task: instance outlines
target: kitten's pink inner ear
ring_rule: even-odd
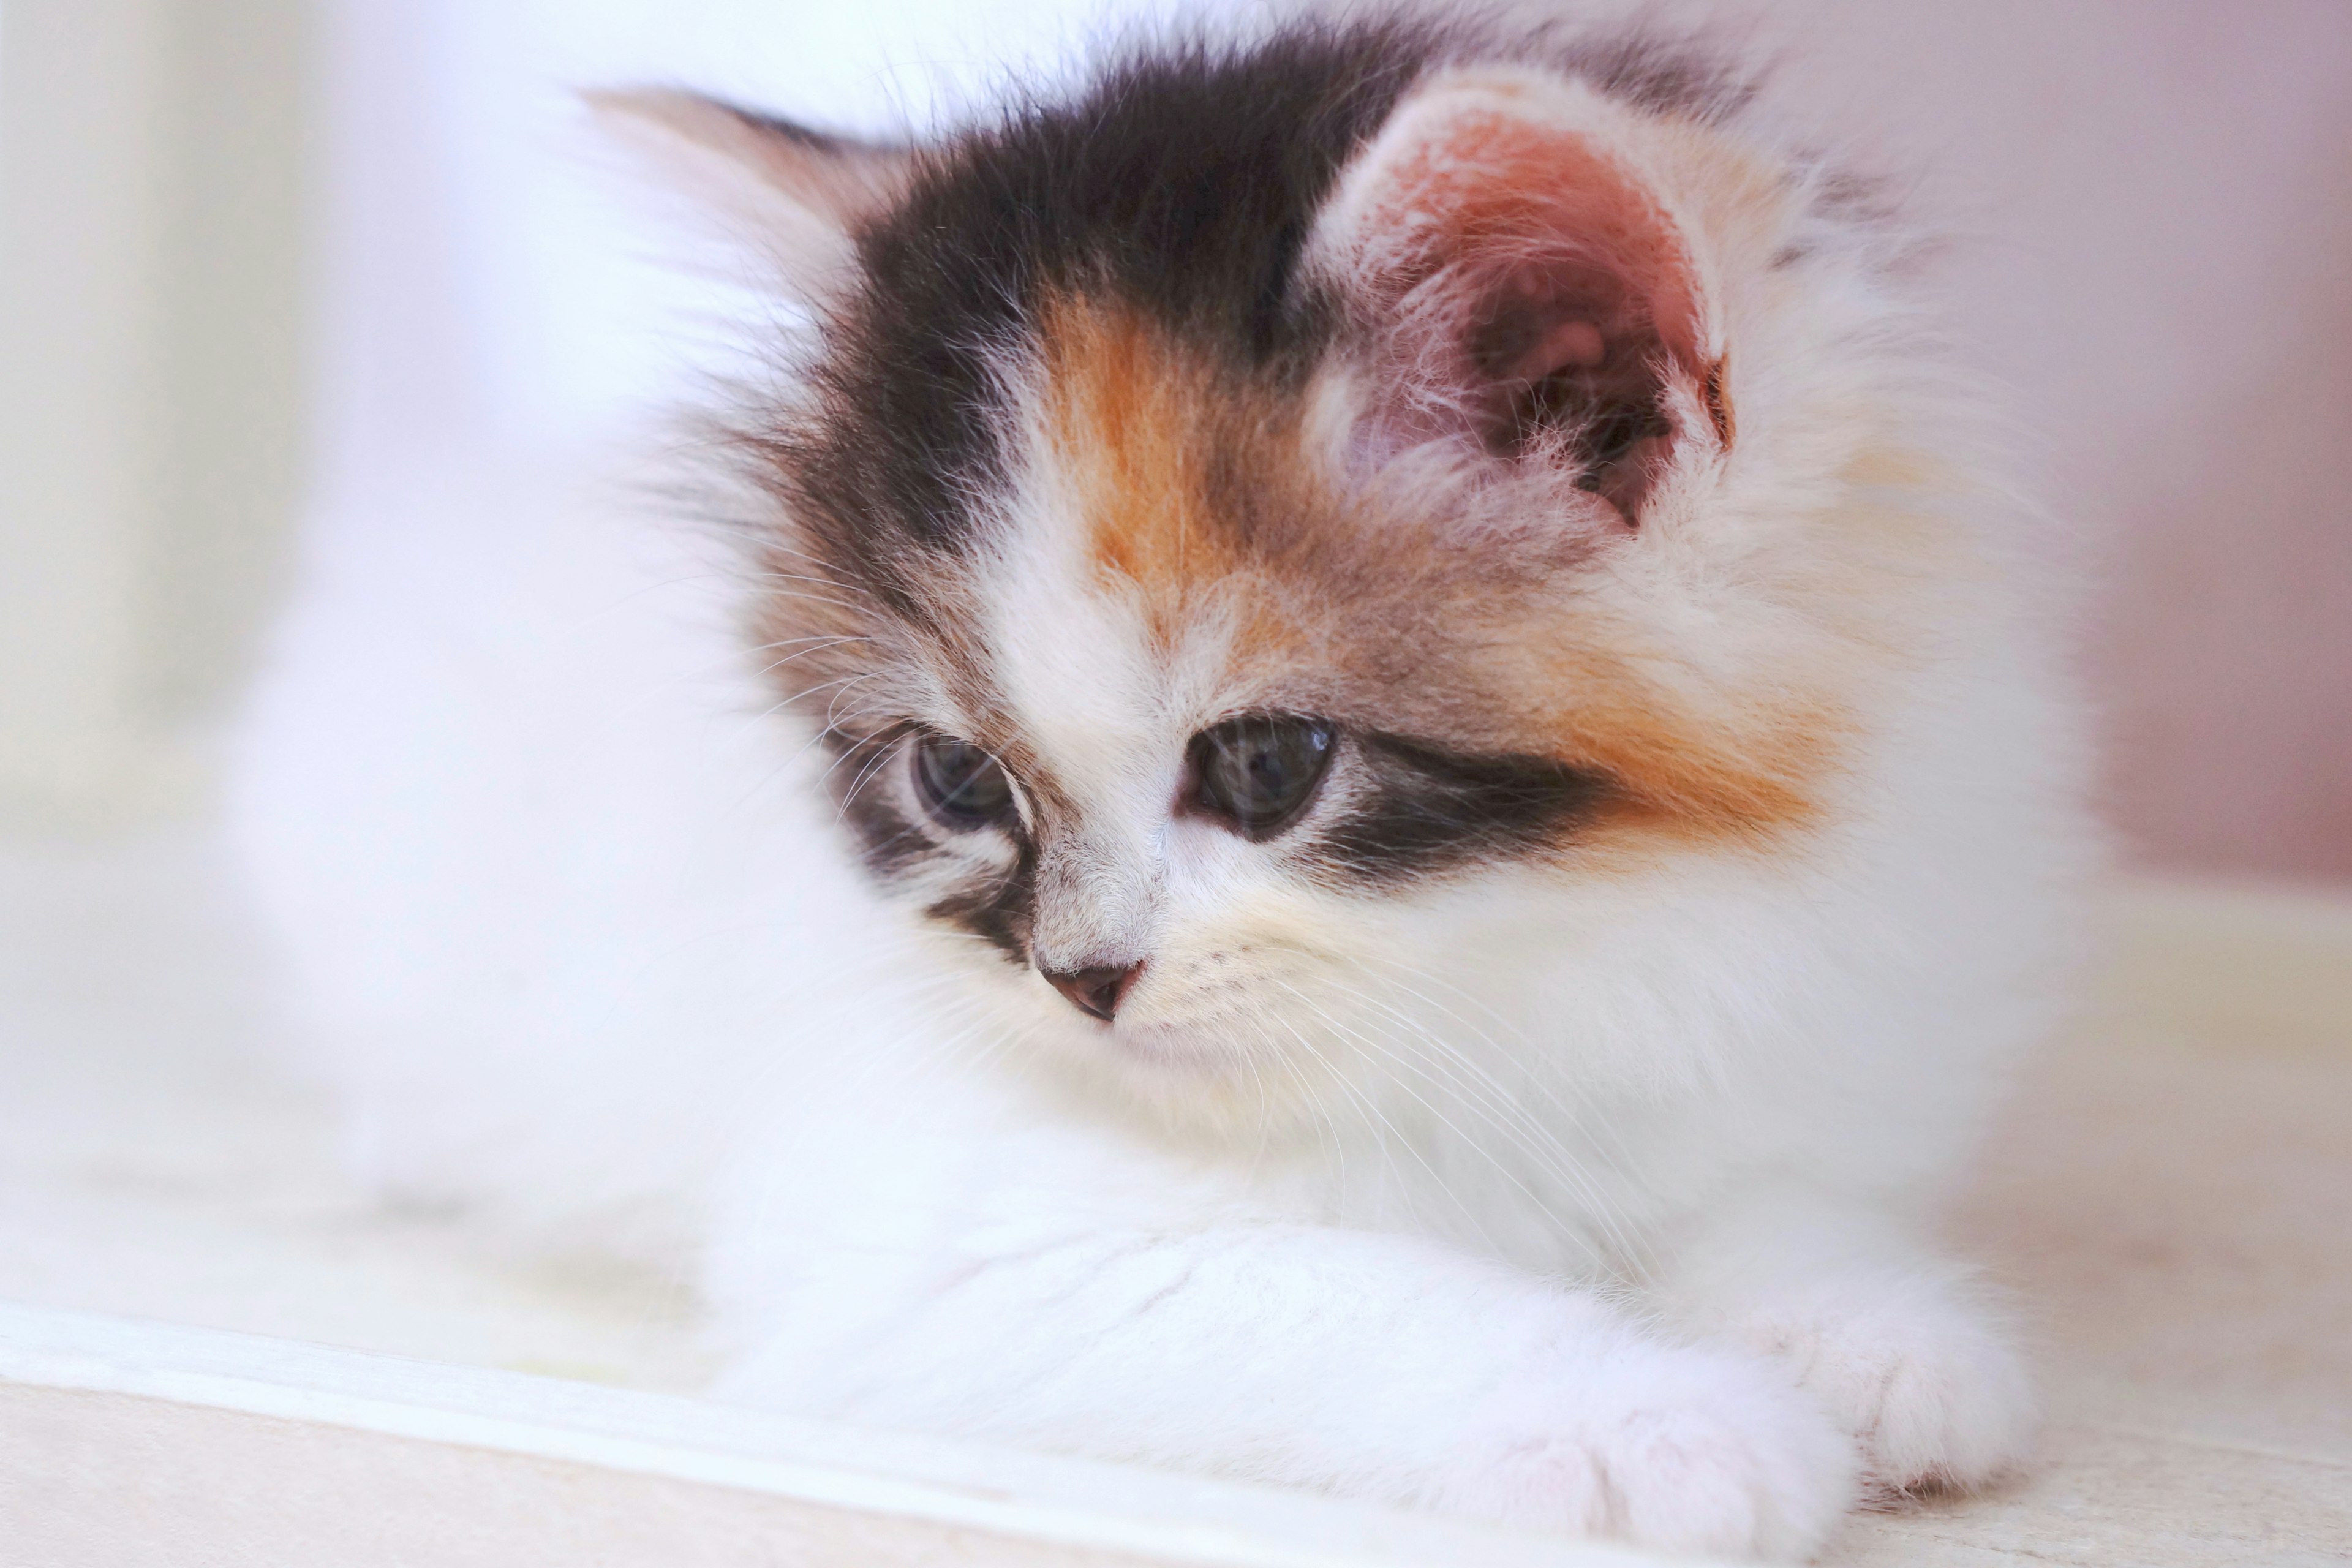
[[[1565,370],[1599,368],[1606,360],[1607,342],[1601,326],[1595,321],[1570,314],[1542,329],[1520,353],[1496,367],[1497,374],[1512,379],[1536,380]]]
[[[1516,451],[1543,418],[1632,421],[1645,431],[1667,422],[1669,380],[1706,412],[1715,441],[1727,447],[1732,431],[1719,363],[1705,349],[1706,313],[1691,253],[1676,223],[1627,161],[1610,154],[1601,133],[1570,124],[1577,99],[1517,82],[1470,82],[1431,89],[1402,107],[1347,175],[1317,238],[1349,289],[1406,337],[1403,360],[1424,373],[1451,365],[1456,398],[1483,414],[1492,445]],[[1644,434],[1613,461],[1656,468],[1667,437]]]

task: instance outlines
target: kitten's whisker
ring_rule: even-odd
[[[1492,1242],[1470,1208],[1429,1163],[1416,1141],[1405,1138],[1373,1100],[1336,1069],[1301,1030],[1276,1014],[1276,1021],[1288,1030],[1302,1047],[1322,1063],[1342,1089],[1374,1119],[1390,1137],[1375,1140],[1391,1172],[1398,1177],[1392,1189],[1402,1197],[1410,1212],[1415,1207],[1412,1188],[1396,1171],[1394,1152],[1390,1139],[1404,1146],[1429,1176],[1440,1194],[1454,1204],[1473,1230],[1492,1251]],[[1285,985],[1312,1010],[1320,1013],[1300,992]],[[1421,1220],[1416,1211],[1412,1216],[1417,1226]],[[1334,1022],[1324,1014],[1326,1023]]]
[[[863,637],[843,636],[827,638],[810,637],[764,645],[751,651],[764,652],[793,646],[794,642],[817,644],[765,665],[752,672],[755,678],[766,676],[792,662],[844,646],[869,641]]]
[[[1249,1016],[1243,1018],[1259,1036],[1261,1045],[1267,1047],[1267,1058],[1283,1070],[1297,1090],[1297,1100],[1313,1114],[1318,1130],[1318,1143],[1327,1149],[1337,1180],[1336,1200],[1344,1212],[1348,1189],[1345,1137],[1332,1119],[1326,1099],[1307,1079],[1293,1053],[1280,1049],[1260,1016]]]
[[[1496,1060],[1540,1065],[1548,1059],[1543,1047],[1468,992],[1433,973],[1384,956],[1368,957],[1351,954],[1349,960],[1361,969],[1375,962],[1401,970],[1461,994],[1508,1026],[1524,1048],[1517,1051],[1507,1048],[1470,1021],[1415,990],[1394,980],[1373,975],[1369,977],[1433,1008],[1471,1033],[1494,1054]],[[1552,1082],[1541,1073],[1529,1072],[1528,1080],[1559,1113],[1580,1122],[1580,1109],[1561,1100]]]
[[[1549,1064],[1548,1054],[1529,1041],[1527,1054],[1507,1051],[1474,1026],[1449,1013],[1482,1039],[1501,1061],[1524,1061],[1530,1068],[1526,1079],[1550,1107],[1593,1142],[1593,1152],[1601,1156],[1616,1173],[1622,1174],[1633,1164],[1620,1131],[1606,1119],[1591,1116],[1589,1100],[1571,1105],[1561,1099],[1557,1078],[1539,1069]],[[1405,971],[1456,992],[1491,1014],[1493,1010],[1466,992],[1438,976],[1391,958],[1381,957],[1375,961]],[[1380,982],[1426,1002],[1418,993],[1391,979]],[[1601,1148],[1597,1141],[1605,1137],[1615,1148]],[[1647,1254],[1646,1243],[1636,1243],[1636,1251]],[[1513,1029],[1524,1042],[1528,1039],[1523,1031]],[[1441,1005],[1428,1004],[1444,1011]],[[1363,967],[1363,960],[1358,959],[1359,967]]]
[[[891,740],[876,752],[845,792],[835,813],[836,823],[843,820],[848,808],[863,787],[888,760],[915,740],[917,732],[911,731]],[[826,784],[835,772],[855,753],[855,747],[845,751],[831,763],[814,783],[821,788]]]
[[[799,760],[833,732],[835,724],[830,719],[826,725],[802,745],[761,776],[729,806],[724,816],[731,816],[765,790],[768,785],[796,764]],[[747,721],[752,723],[761,722],[795,701],[828,686],[846,687],[875,678],[878,672],[868,673],[822,683],[769,708]]]
[[[870,606],[800,590],[770,590],[763,593],[763,597],[772,600],[819,605],[846,612],[863,617],[872,614]]]
[[[1516,1186],[1557,1225],[1558,1216],[1546,1201],[1498,1160],[1480,1141],[1474,1139],[1425,1096],[1391,1072],[1390,1079],[1416,1101],[1460,1143],[1477,1151],[1505,1179]],[[1297,987],[1281,981],[1276,982],[1330,1026],[1371,1048],[1389,1060],[1412,1068],[1412,1064],[1342,1023]],[[1468,1205],[1415,1148],[1415,1154],[1446,1196],[1453,1201],[1489,1248],[1493,1249],[1493,1241]]]
[[[1627,1254],[1640,1250],[1640,1243],[1624,1230],[1616,1206],[1585,1167],[1583,1162],[1554,1131],[1498,1085],[1453,1043],[1432,1032],[1423,1037],[1442,1054],[1434,1063],[1451,1073],[1457,1071],[1469,1076],[1466,1087],[1476,1094],[1479,1102],[1494,1107],[1499,1121],[1496,1130],[1536,1162],[1538,1170],[1580,1201],[1580,1211],[1600,1226],[1613,1248]]]
[[[826,576],[764,571],[758,571],[740,574],[745,581],[763,583],[809,583],[847,593],[863,592],[856,584],[841,583]]]
[[[1340,985],[1341,992],[1382,1012],[1411,1031],[1413,1041],[1444,1054],[1427,1065],[1409,1064],[1434,1087],[1438,1080],[1429,1077],[1430,1068],[1444,1068],[1454,1094],[1471,1093],[1462,1103],[1535,1163],[1538,1171],[1582,1200],[1581,1206],[1607,1230],[1612,1246],[1622,1249],[1632,1244],[1618,1224],[1614,1208],[1594,1184],[1570,1150],[1507,1089],[1465,1056],[1457,1046],[1411,1016],[1392,1009],[1363,992]],[[1483,1145],[1467,1139],[1532,1200],[1563,1234],[1580,1234],[1580,1228],[1567,1225],[1550,1203],[1502,1166]]]

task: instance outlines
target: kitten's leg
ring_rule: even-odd
[[[733,1398],[870,1422],[1226,1473],[1472,1516],[1692,1551],[1795,1556],[1818,1546],[1852,1500],[1853,1447],[1790,1379],[1759,1359],[1663,1342],[1604,1303],[1410,1238],[1279,1223],[1227,1224],[1187,1232],[1020,1228],[964,1242],[952,1267],[861,1250],[803,1261],[803,1285],[786,1304],[789,1325],[720,1392]]]
[[[1780,1357],[1853,1436],[1865,1457],[1864,1482],[1881,1494],[1979,1486],[2025,1458],[2037,1421],[2031,1379],[1996,1297],[1961,1267],[1927,1250],[1884,1216],[1790,1192],[1755,1195],[1690,1237],[1656,1288],[1667,1315],[1701,1334]]]

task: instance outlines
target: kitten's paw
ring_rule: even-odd
[[[1862,1447],[1866,1487],[1880,1495],[1978,1487],[2025,1458],[2037,1424],[2032,1384],[2021,1357],[1991,1313],[1954,1297],[1938,1279],[1924,1279],[1820,1291],[1802,1302],[1777,1302],[1740,1326],[1738,1339],[1783,1361]]]
[[[1614,1538],[1667,1551],[1788,1559],[1805,1557],[1820,1546],[1855,1498],[1854,1447],[1808,1397],[1769,1366],[1711,1352],[1659,1348],[1502,1393],[1480,1411],[1429,1501],[1440,1510],[1531,1527]]]

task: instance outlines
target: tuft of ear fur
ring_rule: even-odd
[[[588,90],[583,98],[599,123],[647,157],[669,183],[706,208],[734,240],[750,246],[774,263],[784,287],[803,299],[820,299],[839,287],[854,268],[856,233],[862,223],[887,209],[903,192],[915,166],[912,151],[822,132],[698,94],[667,88]]]
[[[1722,380],[1723,346],[1685,226],[1643,154],[1650,118],[1567,78],[1514,67],[1444,71],[1414,91],[1343,174],[1309,241],[1310,264],[1371,328],[1388,395],[1383,447],[1465,436],[1503,459],[1562,466],[1632,525],[1653,483],[1679,458],[1727,448],[1733,430]]]

